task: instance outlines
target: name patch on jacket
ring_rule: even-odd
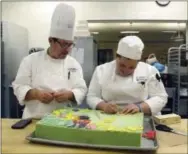
[[[137,76],[136,79],[137,82],[143,85],[145,85],[146,80],[147,82],[147,77],[145,76]]]
[[[147,77],[145,76],[137,76],[136,79],[137,82],[141,83],[142,82],[146,82],[147,81]]]
[[[75,68],[68,68],[68,71],[71,72],[76,72],[78,70]]]

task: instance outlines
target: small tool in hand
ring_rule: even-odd
[[[174,130],[174,129],[162,124],[160,124],[156,126],[156,129],[162,131],[169,132],[181,135],[187,136],[188,134],[186,133]]]

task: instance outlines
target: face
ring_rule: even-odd
[[[117,57],[116,60],[116,73],[119,75],[124,77],[129,75],[133,74],[134,71],[137,65],[138,61],[136,60],[134,60],[122,57]]]
[[[74,46],[74,43],[72,41],[68,41],[66,40],[49,38],[50,46],[50,56],[56,59],[62,59],[66,58],[66,57]]]

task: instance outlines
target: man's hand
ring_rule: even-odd
[[[118,112],[118,109],[116,104],[106,103],[105,108],[104,106],[104,111],[105,113],[114,114]]]
[[[133,114],[139,112],[139,109],[137,105],[133,104],[129,104],[125,106],[121,112],[123,114],[129,114],[127,113]]]
[[[60,103],[64,101],[71,100],[74,98],[74,95],[72,91],[68,91],[64,90],[59,92],[54,93],[54,95],[53,95],[56,101]]]
[[[116,104],[113,104],[104,102],[100,102],[97,107],[99,109],[105,112],[106,113],[110,114],[114,114],[118,112],[118,108]]]
[[[52,91],[51,93],[43,90],[37,90],[36,93],[36,98],[43,103],[48,104],[49,103],[54,99]]]
[[[54,98],[53,96],[53,92],[43,91],[45,90],[34,89],[30,89],[27,93],[25,99],[27,101],[34,100],[38,100],[42,102],[42,103],[46,103],[47,104],[51,102]]]

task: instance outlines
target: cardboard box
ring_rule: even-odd
[[[155,118],[153,118],[156,123],[158,124],[162,124],[167,125],[179,123],[181,122],[181,117],[179,115],[172,113],[173,114],[159,115],[153,117]]]

